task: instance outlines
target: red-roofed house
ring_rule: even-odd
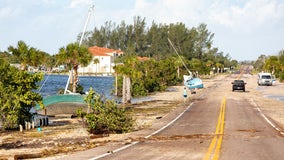
[[[114,73],[114,71],[113,67],[115,66],[114,61],[116,57],[121,55],[124,53],[120,50],[116,50],[102,47],[94,46],[89,48],[89,52],[93,55],[93,58],[90,64],[86,67],[79,67],[78,73],[94,73],[105,74],[109,74]],[[99,60],[98,61],[98,63],[94,64],[95,59]]]

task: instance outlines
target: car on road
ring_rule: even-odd
[[[234,92],[236,90],[243,90],[244,93],[245,91],[245,87],[246,83],[242,80],[234,80],[232,83],[232,91]]]
[[[260,72],[262,73],[258,73],[258,78],[257,83],[259,86],[264,85],[271,86],[273,85],[273,81],[274,79],[272,74],[270,73],[266,73]]]

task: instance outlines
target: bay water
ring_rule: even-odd
[[[91,86],[97,93],[98,93],[104,96],[108,99],[112,99],[115,97],[111,94],[114,89],[114,79],[116,79],[112,76],[79,76],[79,83],[82,87],[83,85],[84,92],[88,92]],[[39,83],[40,88],[37,92],[41,94],[44,97],[58,94],[58,90],[62,89],[64,90],[68,80],[68,75],[45,75],[43,80]]]

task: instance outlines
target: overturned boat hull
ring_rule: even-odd
[[[185,80],[184,85],[189,89],[204,88],[204,86],[202,80],[199,78],[193,78]]]

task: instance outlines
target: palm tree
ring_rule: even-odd
[[[96,74],[97,72],[97,64],[101,63],[100,62],[98,58],[95,58],[93,62],[96,66]]]
[[[27,70],[27,66],[30,65],[37,66],[39,61],[41,57],[37,56],[40,55],[41,51],[32,47],[30,47],[23,41],[18,41],[17,47],[10,46],[8,47],[8,51],[10,51],[13,55],[17,57],[21,64],[21,69],[26,70]]]
[[[137,66],[139,61],[138,60],[136,56],[128,55],[126,55],[122,60],[123,64],[121,65],[116,65],[115,69],[116,73],[121,74],[123,78],[122,95],[122,102],[123,104],[132,102],[131,101],[131,77],[142,77],[141,73],[135,69]]]
[[[85,66],[89,64],[91,62],[92,56],[89,52],[87,47],[81,46],[80,47],[79,43],[71,43],[66,46],[67,47],[62,47],[59,49],[59,53],[57,56],[59,63],[63,63],[67,64],[68,68],[70,69],[72,68],[74,72],[73,73],[73,78],[74,78],[72,86],[73,86],[72,92],[74,92],[75,94],[78,81],[78,69],[79,65]]]

